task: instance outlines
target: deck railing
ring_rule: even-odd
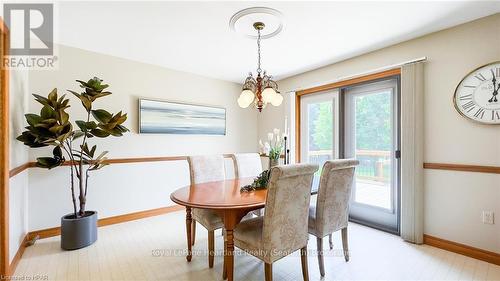
[[[379,150],[356,150],[356,157],[360,162],[359,166],[356,169],[356,174],[358,178],[363,179],[380,182],[388,182],[390,178],[391,151]],[[333,151],[331,150],[318,150],[316,151],[309,151],[309,162],[318,164],[321,166],[326,161],[332,159]]]

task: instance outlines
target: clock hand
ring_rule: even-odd
[[[498,86],[494,92],[493,95],[494,98],[493,101],[496,102],[498,101],[496,96],[498,95],[498,91],[500,90],[500,84],[499,82]]]
[[[487,101],[490,102],[496,102],[498,101],[496,96],[498,95],[498,91],[500,88],[500,82],[498,87],[497,89],[496,83],[496,79],[495,74],[492,69],[491,71],[492,73],[493,90],[492,97]]]

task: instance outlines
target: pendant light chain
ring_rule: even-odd
[[[262,72],[261,67],[261,43],[260,45],[261,37],[261,33],[260,29],[256,30],[258,31],[257,48],[258,46],[258,64],[257,73],[260,74]]]

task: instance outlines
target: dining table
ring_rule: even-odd
[[[212,210],[219,215],[223,222],[225,231],[224,240],[224,264],[223,275],[224,279],[233,280],[234,264],[234,238],[233,233],[235,228],[247,213],[264,207],[266,201],[267,189],[262,189],[251,191],[241,191],[241,187],[252,183],[255,178],[242,178],[238,179],[228,179],[220,181],[193,184],[178,189],[171,193],[170,197],[172,201],[186,207],[186,221],[187,247],[188,249],[186,258],[189,263],[192,258],[191,227],[192,227],[192,208],[196,208]],[[312,190],[312,194],[316,193],[316,190]]]
[[[188,249],[186,258],[188,262],[192,259],[191,237],[192,213],[191,215],[192,208],[196,208],[212,210],[219,215],[223,222],[225,231],[224,240],[224,265],[223,274],[229,281],[233,281],[234,261],[234,241],[233,232],[235,228],[244,216],[249,212],[264,207],[267,193],[266,189],[257,190],[249,192],[240,192],[241,187],[252,183],[254,178],[244,178],[240,179],[228,179],[220,181],[192,184],[178,189],[170,195],[171,200],[180,205],[185,206],[186,212],[187,245]]]

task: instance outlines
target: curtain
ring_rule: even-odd
[[[403,65],[401,69],[401,237],[406,241],[419,244],[423,244],[423,225],[424,221],[423,212],[423,198],[424,192],[423,169],[423,151],[424,125],[423,120],[424,84],[423,75],[424,67],[423,62],[419,62]]]
[[[284,94],[285,103],[285,113],[287,126],[289,129],[288,144],[288,148],[290,151],[290,163],[295,163],[295,138],[296,134],[295,127],[296,122],[295,121],[295,92],[291,91]]]

